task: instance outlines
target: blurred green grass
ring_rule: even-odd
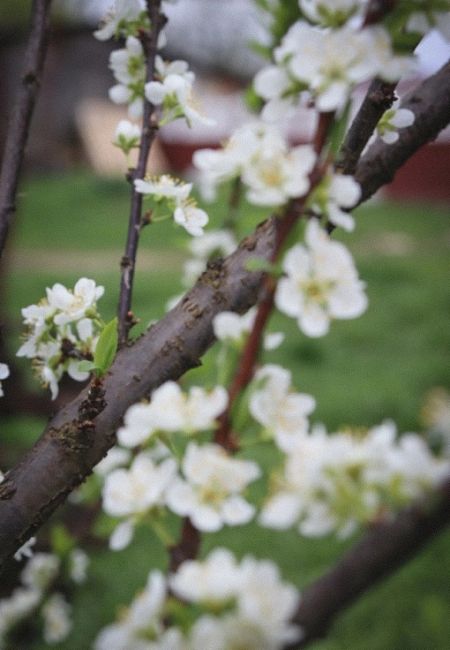
[[[373,425],[388,417],[397,421],[400,431],[420,429],[420,405],[426,391],[438,385],[450,386],[450,330],[446,324],[450,303],[449,263],[450,231],[445,210],[430,206],[373,203],[358,210],[356,233],[335,235],[352,249],[361,277],[367,282],[370,305],[366,314],[357,320],[334,322],[329,336],[317,341],[303,337],[292,320],[276,314],[270,329],[284,328],[288,337],[279,352],[267,353],[267,360],[283,362],[293,370],[297,389],[314,394],[319,404],[314,419],[325,422],[330,430],[342,425]],[[113,317],[116,306],[121,250],[127,223],[128,189],[124,183],[99,179],[80,171],[67,176],[33,177],[23,185],[17,226],[12,237],[9,257],[13,272],[4,290],[9,324],[8,343],[13,351],[19,346],[20,308],[43,297],[45,287],[59,281],[70,286],[84,273],[82,260],[98,258],[99,271],[92,276],[107,289],[99,305],[106,319]],[[445,533],[403,569],[364,597],[336,623],[328,640],[310,646],[319,650],[445,650],[450,636],[448,579],[450,535]],[[61,647],[71,650],[87,649],[98,628],[112,620],[117,606],[128,602],[137,588],[144,586],[149,564],[163,567],[166,557],[160,544],[144,529],[129,550],[115,554],[95,552],[88,585],[78,591],[74,633]],[[203,551],[224,542],[241,555],[250,552],[261,557],[274,556],[279,562],[286,579],[304,586],[331,565],[347,546],[333,540],[303,540],[295,533],[282,535],[250,525],[204,537]],[[134,309],[144,324],[163,315],[165,300],[180,291],[178,276],[182,261],[182,245],[189,237],[168,222],[145,228],[141,247],[142,259],[170,259],[162,268],[137,273]],[[23,448],[38,435],[43,423],[37,419],[6,420],[2,433],[3,442]],[[80,257],[79,269],[33,268],[33,251],[67,251],[67,260]],[[248,232],[265,214],[245,206],[239,224],[240,233]],[[226,211],[226,195],[220,195],[218,205],[208,208],[213,224],[219,224]],[[103,269],[101,252],[117,253],[117,261]],[[29,254],[30,264],[15,264],[16,250]],[[205,359],[205,369],[212,372],[211,353]],[[180,257],[170,257],[174,246]],[[201,370],[191,372],[192,382]]]

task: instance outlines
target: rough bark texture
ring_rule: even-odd
[[[88,418],[90,398],[86,389],[52,419],[40,439],[18,466],[9,472],[0,487],[0,565],[41,525],[76,486],[81,483],[114,442],[116,430],[126,409],[164,381],[177,378],[189,369],[199,364],[202,355],[213,341],[212,319],[219,311],[230,310],[242,313],[255,303],[263,275],[259,273],[246,271],[246,261],[255,256],[270,260],[275,244],[274,219],[269,219],[241,244],[238,250],[228,258],[211,266],[180,304],[132,345],[121,350],[104,382],[105,408],[96,415],[96,404],[92,404],[93,417]],[[369,151],[358,167],[357,176],[362,186],[363,196],[367,198],[393,175],[406,158],[403,148],[411,155],[425,142],[434,137],[450,118],[450,69],[448,64],[410,96],[407,105],[413,108],[417,116],[415,124],[403,133],[398,143],[391,145],[377,145]]]
[[[34,107],[39,90],[49,31],[49,19],[51,0],[33,0],[31,30],[26,51],[22,77],[16,101],[8,127],[8,131],[0,176],[0,258],[5,244],[11,220],[16,208],[16,196],[19,177]]]

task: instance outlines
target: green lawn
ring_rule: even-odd
[[[332,429],[341,425],[371,425],[392,417],[401,431],[421,429],[420,409],[424,394],[435,386],[450,386],[450,366],[448,357],[450,330],[446,324],[450,302],[449,263],[450,230],[445,210],[428,206],[373,203],[358,210],[356,233],[338,235],[354,253],[361,276],[367,283],[371,307],[364,316],[354,321],[333,323],[330,335],[320,340],[305,339],[292,321],[280,315],[274,317],[271,329],[284,328],[288,335],[280,353],[267,353],[267,360],[280,360],[292,369],[298,389],[315,395],[319,406],[314,417]],[[17,225],[11,241],[10,262],[14,271],[4,289],[9,321],[8,344],[14,349],[19,346],[20,308],[41,298],[46,287],[57,281],[72,285],[83,273],[83,259],[98,260],[98,271],[92,276],[108,290],[99,305],[106,319],[113,317],[117,300],[118,268],[127,218],[128,190],[124,184],[95,179],[82,172],[65,176],[30,179],[23,188]],[[365,596],[335,624],[329,639],[311,646],[319,650],[445,650],[448,646],[450,624],[448,615],[449,534],[444,534],[397,574]],[[95,552],[88,585],[79,591],[75,619],[75,631],[63,647],[68,650],[86,650],[99,627],[111,621],[118,605],[128,602],[135,590],[144,585],[150,557],[153,566],[164,566],[165,552],[149,531],[142,531],[130,549],[114,555],[99,551]],[[204,537],[203,551],[224,542],[241,555],[250,552],[261,557],[276,556],[286,578],[302,586],[324,571],[340,554],[346,546],[333,540],[307,541],[293,533],[282,535],[250,525]],[[182,244],[189,237],[168,223],[152,225],[143,232],[142,259],[161,261],[138,273],[134,308],[144,324],[163,315],[165,299],[181,290],[176,278],[182,262]],[[4,441],[22,448],[38,435],[42,424],[37,418],[6,421],[1,429]],[[67,253],[67,264],[60,272],[51,268],[36,269],[32,257],[39,252],[51,258],[52,250]],[[245,208],[239,229],[244,233],[261,219],[261,213]],[[218,223],[226,208],[225,198],[211,212],[213,222]],[[24,251],[29,264],[18,264],[19,251]],[[191,372],[193,382],[198,371]],[[262,453],[260,462],[268,462]]]

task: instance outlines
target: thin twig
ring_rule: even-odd
[[[51,0],[33,0],[31,29],[25,54],[23,72],[19,89],[8,127],[5,148],[0,176],[0,257],[2,256],[11,222],[16,209],[16,197],[20,173],[34,108],[40,87],[42,71],[48,42]]]
[[[155,107],[148,100],[144,99],[143,118],[143,125],[137,167],[129,172],[128,179],[131,185],[131,201],[127,239],[124,256],[121,261],[121,277],[118,313],[119,345],[123,346],[127,341],[129,332],[134,320],[131,311],[134,276],[138,246],[142,224],[142,209],[143,195],[137,192],[134,186],[134,181],[145,177],[150,150],[158,130],[158,125],[154,118]],[[154,77],[158,38],[160,32],[166,21],[165,16],[160,12],[161,0],[147,0],[147,9],[150,21],[150,31],[142,31],[141,39],[146,57],[146,82],[152,81]]]

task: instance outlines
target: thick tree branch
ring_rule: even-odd
[[[225,260],[213,263],[180,304],[132,345],[121,350],[104,382],[106,407],[93,422],[79,417],[80,406],[87,397],[87,390],[82,391],[79,397],[60,411],[51,421],[40,439],[19,465],[9,472],[0,487],[0,566],[32,532],[38,528],[64,500],[72,489],[81,483],[114,442],[116,430],[126,409],[168,379],[175,379],[199,363],[200,358],[213,341],[212,318],[221,311],[230,310],[242,313],[256,302],[263,274],[245,270],[248,260],[256,256],[270,261],[275,245],[275,231],[273,219],[269,219],[241,244],[238,250]],[[414,151],[449,120],[450,73],[447,67],[429,80],[413,93],[416,113],[425,117],[417,119],[410,135],[404,133],[410,151]],[[383,160],[382,173],[391,178],[403,161],[397,144],[377,146],[376,155],[369,152],[372,162],[372,175],[367,169],[367,156],[361,162],[356,174],[366,198],[381,185],[379,159]]]
[[[10,224],[16,208],[16,196],[20,172],[29,131],[32,115],[39,90],[49,31],[49,20],[51,0],[33,0],[31,30],[25,55],[23,73],[14,108],[9,122],[5,147],[0,176],[0,258],[3,252]]]
[[[394,520],[376,525],[338,561],[337,565],[302,592],[302,599],[294,621],[303,627],[305,635],[300,644],[296,648],[305,647],[312,641],[325,636],[337,615],[346,609],[363,593],[369,588],[404,564],[450,522],[450,478],[442,486],[432,497],[402,512]]]
[[[359,162],[355,176],[362,188],[361,203],[371,196],[382,186],[392,181],[397,171],[420,147],[436,138],[439,133],[450,121],[450,60],[438,72],[427,79],[404,98],[401,104],[403,108],[407,108],[414,112],[415,120],[411,127],[399,130],[399,138],[396,143],[389,145],[384,144],[381,140],[377,140]]]

